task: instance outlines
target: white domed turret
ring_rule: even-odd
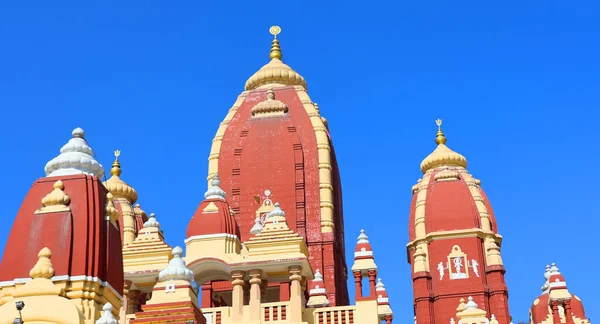
[[[104,170],[102,166],[93,156],[94,154],[92,148],[90,147],[85,139],[85,132],[79,127],[72,131],[72,138],[61,149],[59,155],[47,163],[45,167],[45,172],[47,177],[81,174],[87,174],[102,178],[104,174]]]
[[[182,258],[183,252],[182,247],[176,246],[172,251],[173,258],[169,262],[168,266],[163,270],[159,273],[159,281],[162,282],[169,280],[182,280],[190,282],[194,281],[193,280],[193,272],[189,269],[187,267],[184,260]]]

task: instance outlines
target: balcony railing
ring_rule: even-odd
[[[338,307],[331,307],[315,309],[314,313],[314,324],[354,324],[354,314],[356,310],[356,306],[342,306]]]
[[[287,319],[287,310],[289,306],[289,302],[276,302],[272,303],[265,303],[261,305],[261,313],[263,314],[263,318],[265,322],[289,322]]]

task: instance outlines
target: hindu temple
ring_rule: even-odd
[[[422,177],[412,187],[412,202],[405,210],[408,221],[409,242],[396,242],[406,244],[406,256],[399,256],[398,268],[412,273],[414,305],[395,305],[378,271],[376,252],[390,238],[370,237],[367,229],[345,234],[341,179],[332,138],[321,108],[309,95],[306,79],[284,62],[279,39],[280,27],[274,26],[269,30],[273,37],[268,62],[247,79],[245,86],[218,126],[215,134],[209,151],[206,191],[197,193],[197,210],[190,212],[185,241],[173,247],[166,242],[159,215],[145,212],[137,200],[144,200],[122,171],[119,150],[114,150],[114,163],[107,169],[97,161],[88,140],[95,137],[76,126],[53,158],[40,156],[40,178],[33,183],[14,219],[0,264],[0,323],[111,324],[177,323],[188,324],[344,324],[408,323],[512,324],[508,303],[509,289],[503,279],[508,267],[502,260],[502,239],[493,209],[479,179],[468,173],[466,157],[450,149],[439,119],[432,152],[421,162]],[[581,300],[567,289],[566,280],[555,263],[547,267],[540,296],[531,298],[530,319],[531,324],[588,323]],[[414,307],[414,318],[394,318],[393,307]],[[345,255],[345,246],[355,247],[353,255]],[[350,297],[348,283],[353,281],[355,293]]]

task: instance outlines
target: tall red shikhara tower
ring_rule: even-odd
[[[240,230],[240,242],[250,237],[254,226],[264,221],[264,216],[273,208],[269,201],[276,201],[287,207],[286,216],[289,227],[304,237],[308,245],[311,268],[322,271],[330,305],[347,305],[349,301],[346,283],[347,275],[344,246],[342,199],[339,172],[326,121],[320,114],[318,105],[311,100],[307,92],[307,84],[303,77],[283,62],[278,38],[279,27],[273,26],[270,32],[275,36],[270,51],[270,61],[247,80],[245,88],[221,124],[214,139],[209,158],[209,189],[212,185],[211,181],[218,172],[222,189],[229,194],[227,199]],[[215,289],[220,284],[216,283],[212,285]]]
[[[494,316],[499,324],[508,324],[510,320],[508,305],[508,293],[504,278],[505,269],[502,262],[500,251],[502,237],[498,234],[496,221],[488,199],[481,187],[481,182],[471,176],[466,169],[467,161],[464,156],[451,150],[445,145],[446,139],[441,129],[441,120],[437,120],[438,130],[436,137],[437,148],[421,162],[421,170],[424,175],[412,189],[413,195],[410,212],[408,254],[408,260],[412,267],[415,315],[417,324],[440,323],[447,323],[456,316],[460,299],[466,299],[471,296],[481,309]]]

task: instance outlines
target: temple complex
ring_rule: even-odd
[[[375,250],[384,246],[386,238],[368,237],[368,228],[351,233],[349,241],[345,241],[341,180],[329,127],[318,106],[308,95],[306,80],[284,62],[279,40],[280,27],[273,26],[269,62],[248,79],[244,89],[218,126],[208,158],[207,191],[198,193],[197,210],[190,212],[185,241],[171,247],[166,241],[159,215],[145,212],[138,202],[138,193],[126,180],[127,164],[122,170],[119,150],[114,151],[115,160],[104,183],[104,167],[98,162],[83,130],[77,127],[58,155],[45,165],[45,175],[34,182],[17,212],[0,265],[0,323],[111,324],[173,323],[218,324],[300,323],[313,324],[390,324],[394,321],[393,298],[379,275]],[[413,187],[409,217],[407,254],[413,281],[414,317],[398,319],[416,323],[505,324],[512,323],[501,253],[502,240],[491,205],[479,181],[467,171],[467,159],[447,146],[441,120],[437,120],[436,148],[420,164],[423,175]],[[589,323],[580,299],[567,290],[566,281],[556,265],[547,266],[542,294],[534,300],[530,313],[532,324]],[[346,243],[356,248],[348,260],[344,254]],[[348,296],[348,278],[356,288],[353,296]]]

